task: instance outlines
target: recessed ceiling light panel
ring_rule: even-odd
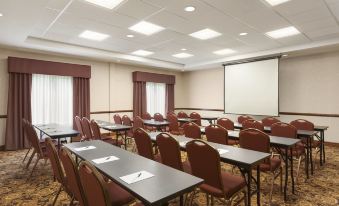
[[[4,16],[2,15],[4,14],[0,13],[0,17]]]
[[[185,48],[180,49],[183,51],[184,51],[188,50]]]
[[[249,34],[245,32],[238,34],[241,36],[245,36]]]
[[[266,0],[266,2],[270,4],[272,6],[276,6],[280,4],[286,3],[287,2],[291,0]]]
[[[125,35],[129,38],[133,38],[135,36],[131,34],[128,35]]]
[[[295,35],[300,34],[300,30],[299,32],[295,27],[291,26],[289,27],[287,27],[280,29],[268,32],[265,34],[272,38],[277,39],[286,37]]]
[[[125,0],[84,0],[87,2],[103,7],[108,9],[112,9],[119,5],[120,3],[124,1]]]
[[[203,40],[211,39],[222,35],[222,34],[216,31],[206,28],[206,29],[201,30],[190,34],[190,36]]]
[[[186,8],[185,6],[185,11],[190,12],[191,12],[195,11],[195,7],[191,6],[187,6]]]
[[[149,23],[151,22],[142,21],[128,28],[131,30],[136,32],[141,33],[145,35],[151,35],[153,34],[161,31],[165,29],[164,28],[155,24]]]
[[[86,39],[97,41],[102,41],[108,38],[109,36],[109,35],[96,32],[88,30],[86,30],[80,34],[79,37]]]
[[[173,57],[180,58],[188,58],[194,56],[192,54],[186,53],[180,53],[172,55]]]
[[[214,54],[221,55],[227,55],[235,53],[237,51],[227,48],[226,49],[218,50],[213,52]]]
[[[132,52],[132,54],[140,56],[148,56],[153,54],[154,52],[143,50],[139,50]]]

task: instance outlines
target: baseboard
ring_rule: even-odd
[[[339,143],[329,142],[325,142],[325,146],[339,147]]]
[[[0,151],[4,151],[5,149],[5,145],[1,145],[0,147]]]

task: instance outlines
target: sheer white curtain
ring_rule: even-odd
[[[152,116],[156,113],[160,113],[163,115],[165,115],[165,96],[166,84],[162,83],[159,83],[147,82],[146,85],[147,106],[147,112],[151,114]]]
[[[55,123],[63,125],[73,127],[73,78],[66,76],[45,75],[37,74],[32,74],[32,91],[31,96],[32,118],[32,124],[42,124]]]

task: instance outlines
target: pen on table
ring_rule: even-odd
[[[110,156],[105,159],[105,160],[109,160],[111,157]]]
[[[142,172],[141,172],[137,175],[138,176],[134,178],[132,182],[133,182],[141,176]]]

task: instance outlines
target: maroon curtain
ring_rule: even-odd
[[[30,144],[24,135],[22,124],[22,119],[24,118],[31,121],[31,96],[32,76],[31,74],[19,73],[9,73],[9,85],[8,94],[7,117],[6,127],[5,142],[5,150],[15,150],[19,149],[28,148]]]
[[[73,80],[73,127],[75,128],[76,123],[75,125],[74,118],[75,116],[84,117],[90,118],[90,80],[91,79],[87,78],[74,77]]]
[[[140,116],[141,118],[142,114],[143,114],[147,112],[146,92],[146,82],[142,82],[136,81],[134,82],[133,83],[133,113],[134,117],[136,116]]]
[[[166,103],[165,107],[165,111],[166,113],[170,112],[174,112],[174,84],[166,84],[166,94],[165,105]]]

